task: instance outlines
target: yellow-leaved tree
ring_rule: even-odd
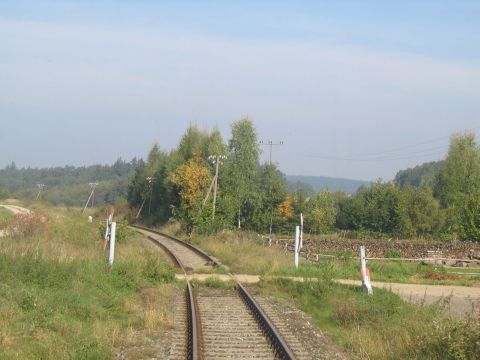
[[[209,169],[202,164],[202,159],[198,156],[196,156],[187,162],[177,167],[171,175],[171,182],[178,188],[178,192],[181,202],[179,207],[174,209],[174,214],[186,227],[188,231],[191,231],[199,215],[199,211],[201,207],[202,200],[206,193],[210,184],[212,177]]]
[[[294,214],[293,208],[292,203],[293,205],[293,199],[291,195],[287,195],[287,196],[277,207],[277,209],[281,217],[285,220],[289,220],[289,219],[293,218]]]

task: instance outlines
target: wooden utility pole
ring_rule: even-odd
[[[216,202],[217,192],[218,182],[219,166],[221,161],[226,159],[226,156],[222,155],[215,155],[213,156],[209,156],[209,158],[215,165],[215,175],[213,181],[213,192],[214,190],[213,197],[212,218],[213,221],[215,217]],[[207,196],[208,198],[208,193]]]
[[[153,186],[154,178],[149,176],[150,177],[146,177],[146,180],[148,184],[148,190],[149,196],[145,190],[144,193],[144,198],[140,208],[139,209],[137,213],[136,218],[138,219],[148,197],[149,199],[149,204],[148,215],[150,215],[151,207],[151,203],[153,191]]]
[[[37,194],[36,199],[37,201],[40,197],[40,201],[41,199],[42,192],[45,186],[45,184],[37,184],[38,189],[39,187],[39,192]]]
[[[213,221],[215,217],[216,199],[218,182],[219,161],[219,157],[217,154],[216,158],[215,165],[215,181],[213,197],[212,219]]]
[[[89,184],[92,190],[82,211],[83,214],[84,212],[88,206],[90,200],[94,194],[95,189],[98,184],[98,182],[91,182]],[[92,201],[92,208],[93,206],[93,199]]]
[[[154,178],[149,176],[146,179],[149,185],[149,203],[148,214],[150,217],[151,209],[151,204],[153,192],[153,186]]]

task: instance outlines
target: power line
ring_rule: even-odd
[[[447,149],[449,145],[446,144],[439,146],[421,149],[411,152],[400,152],[403,150],[414,148],[428,144],[434,143],[452,137],[448,135],[416,143],[395,148],[388,149],[383,151],[359,154],[352,156],[339,157],[335,156],[309,155],[302,155],[304,156],[318,159],[329,160],[342,161],[363,162],[390,161],[414,159],[416,158],[430,156],[439,156],[444,155],[444,153],[432,152],[434,150]],[[464,130],[464,132],[470,132],[480,128],[479,126]]]
[[[425,156],[440,154],[437,150],[446,150],[448,147],[448,145],[444,145],[442,146],[434,147],[406,153],[392,154],[388,156],[384,156],[356,157],[344,157],[326,156],[306,155],[309,157],[328,160],[356,161],[386,161],[400,159],[407,159]]]
[[[395,152],[398,151],[416,147],[436,142],[442,140],[451,138],[451,133],[450,135],[446,135],[441,137],[431,139],[416,143],[403,146],[395,148],[388,149],[377,152],[356,155],[362,157],[366,156],[381,155],[385,153]],[[476,127],[465,129],[464,132],[470,132],[476,130],[480,128],[480,126],[476,126]]]
[[[272,154],[273,146],[281,146],[285,143],[282,141],[281,141],[277,143],[272,143],[274,142],[270,140],[266,142],[262,141],[261,140],[258,144],[262,146],[269,146],[269,164],[272,165]]]
[[[437,152],[433,153],[420,154],[416,156],[404,156],[384,158],[346,158],[336,157],[320,156],[316,156],[312,155],[308,157],[324,160],[341,161],[364,162],[374,162],[389,161],[404,160],[422,158],[422,157],[441,156],[445,154],[443,153]]]

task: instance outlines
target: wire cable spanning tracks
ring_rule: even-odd
[[[224,291],[224,295],[210,294],[203,292],[199,295],[194,292],[187,276],[188,269],[183,263],[178,255],[179,248],[174,249],[173,243],[180,245],[215,266],[223,266],[219,261],[211,257],[200,248],[169,235],[141,226],[133,226],[157,245],[163,248],[177,266],[181,268],[184,273],[187,284],[186,292],[187,314],[187,343],[186,356],[188,360],[207,359],[227,359],[254,358],[294,360],[295,356],[271,321],[252,296],[240,282],[230,272],[229,274],[236,283],[236,290],[242,301],[230,291]],[[147,233],[155,234],[170,240],[170,244],[165,242]]]

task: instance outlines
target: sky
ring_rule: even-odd
[[[446,157],[450,135],[467,131],[480,132],[480,1],[466,1],[202,1],[0,1],[0,169],[13,161],[19,166],[45,167],[69,165],[111,164],[117,159],[145,158],[154,143],[167,150],[175,147],[190,123],[206,130],[218,127],[227,142],[232,122],[247,116],[255,123],[259,141],[284,144],[273,148],[273,160],[285,174],[328,176],[367,180],[391,180],[398,170]],[[263,147],[262,161],[268,161],[268,147]]]

